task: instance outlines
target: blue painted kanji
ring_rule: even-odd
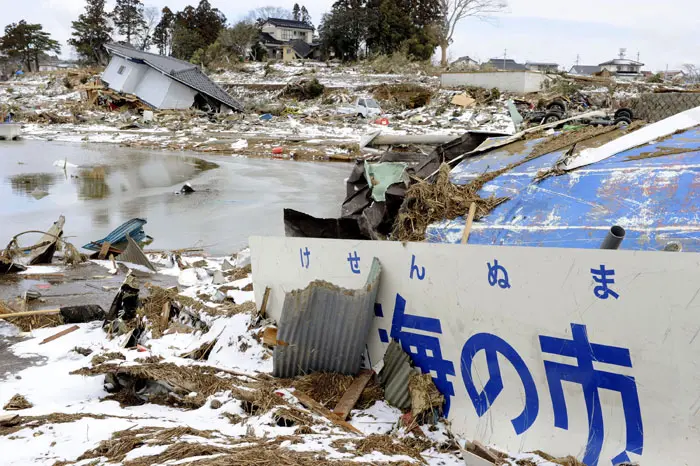
[[[400,343],[404,351],[410,355],[413,363],[425,373],[431,373],[433,382],[445,399],[444,415],[448,416],[450,407],[450,399],[455,394],[452,382],[447,377],[448,375],[455,376],[454,362],[443,359],[439,338],[423,334],[406,331],[403,329],[413,329],[428,333],[442,334],[441,324],[439,319],[407,314],[405,310],[407,301],[397,292],[394,308],[391,328],[389,336]],[[385,329],[378,329],[380,339],[384,342],[388,342]],[[375,306],[375,315],[383,314],[382,309]]]
[[[564,429],[568,429],[568,416],[562,381],[576,383],[582,386],[587,411],[589,430],[587,444],[583,463],[589,466],[597,466],[603,444],[604,434],[603,413],[598,389],[606,389],[620,393],[626,426],[626,448],[611,460],[614,465],[629,461],[628,453],[643,454],[643,428],[640,404],[634,377],[595,369],[592,362],[597,362],[631,368],[632,364],[629,350],[624,348],[590,343],[585,325],[571,323],[572,340],[544,336],[539,337],[542,352],[575,358],[578,364],[572,365],[550,361],[544,362],[553,409],[555,426]]]
[[[606,270],[605,266],[601,264],[599,269],[590,269],[594,282],[601,284],[594,288],[594,294],[601,299],[608,299],[609,295],[617,299],[619,298],[619,294],[609,288],[609,285],[614,284],[615,280],[611,277],[616,273],[613,269]]]
[[[464,384],[479,417],[483,416],[501,393],[504,387],[498,360],[498,354],[502,355],[513,367],[520,378],[524,388],[524,396],[525,406],[522,412],[511,421],[516,433],[520,434],[527,430],[536,420],[539,410],[539,400],[536,386],[533,378],[523,359],[512,346],[498,336],[487,333],[478,333],[469,338],[463,347],[461,355],[461,371]],[[485,353],[488,371],[488,380],[485,384],[482,392],[478,391],[472,377],[472,363],[476,354],[483,350]]]

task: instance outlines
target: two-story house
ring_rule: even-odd
[[[318,47],[313,42],[314,27],[304,22],[300,21],[276,18],[268,18],[261,27],[260,44],[267,49],[269,58],[290,61],[298,59],[313,58],[317,58]]]
[[[599,64],[600,70],[606,70],[618,77],[633,79],[642,77],[641,72],[641,67],[645,65],[637,61],[624,58],[621,57]]]

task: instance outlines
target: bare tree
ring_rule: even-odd
[[[144,9],[144,24],[139,38],[140,40],[140,49],[147,51],[151,46],[153,37],[153,33],[160,20],[160,11],[158,8],[149,6]]]
[[[686,80],[691,83],[695,84],[700,82],[700,69],[696,65],[690,64],[682,64],[682,69],[686,76]]]
[[[456,26],[459,22],[468,17],[472,17],[483,20],[490,18],[494,14],[503,11],[507,6],[506,0],[440,0],[442,16],[439,33],[441,52],[441,66],[447,66],[447,50],[452,41]]]
[[[291,11],[282,7],[270,6],[265,6],[250,10],[243,20],[247,22],[260,25],[269,18],[292,19],[293,15]]]

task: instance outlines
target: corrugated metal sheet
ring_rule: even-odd
[[[485,184],[480,192],[481,196],[508,196],[510,200],[498,206],[486,217],[474,223],[469,239],[469,244],[489,244],[556,247],[598,248],[611,225],[619,224],[628,232],[621,248],[631,250],[662,250],[667,243],[674,241],[682,244],[683,251],[700,251],[700,126],[644,146],[626,151],[601,161],[534,184],[533,180],[538,171],[550,168],[563,154],[563,150],[548,154],[521,165]],[[453,183],[464,184],[487,171],[494,171],[527,156],[536,140],[518,143],[464,160],[452,172]],[[429,226],[426,235],[428,241],[459,243],[465,222],[463,217],[441,222]]]
[[[146,256],[139,246],[131,236],[127,236],[128,244],[124,252],[117,256],[116,260],[130,263],[143,266],[156,273],[156,269]]]
[[[411,407],[411,400],[408,385],[410,375],[413,370],[410,357],[401,347],[398,342],[392,341],[386,351],[383,360],[383,366],[378,376],[380,383],[384,389],[385,397],[386,401],[392,405],[400,409],[407,409]]]
[[[367,284],[360,290],[347,290],[323,281],[314,281],[304,290],[296,290],[286,294],[279,323],[277,340],[287,343],[276,345],[273,354],[273,374],[277,377],[292,377],[301,374],[318,371],[328,371],[356,375],[360,369],[361,360],[374,316],[374,306],[378,289],[381,267],[378,259],[374,258],[367,279]]]
[[[148,222],[144,219],[138,218],[134,218],[121,225],[104,238],[84,245],[83,248],[88,250],[99,251],[102,244],[106,241],[110,242],[112,246],[126,242],[127,235],[132,237],[137,243],[142,241],[147,237],[142,227]]]

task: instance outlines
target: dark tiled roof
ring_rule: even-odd
[[[274,44],[279,45],[283,43],[283,42],[273,37],[271,34],[267,33],[261,32],[259,38],[260,42],[264,43],[265,44]]]
[[[541,66],[558,67],[558,64],[556,63],[536,62],[526,62],[526,66],[529,65],[537,66]]]
[[[238,111],[243,111],[243,106],[220,87],[208,78],[197,66],[187,62],[173,58],[141,51],[137,50],[130,46],[112,43],[104,45],[110,53],[129,59],[143,63],[157,70],[162,72],[171,78],[193,89],[198,91],[231,108]]]
[[[569,73],[573,74],[586,75],[592,75],[601,71],[600,66],[584,65],[576,65],[570,69]]]
[[[314,27],[304,22],[300,21],[292,20],[277,18],[268,18],[266,22],[274,25],[280,27],[292,28],[299,29],[314,30]]]
[[[505,59],[493,58],[489,60],[488,64],[494,66],[497,70],[514,71],[523,71],[527,70],[526,66],[522,64],[517,63],[512,59]]]
[[[306,58],[314,50],[309,44],[304,41],[300,39],[295,39],[290,41],[289,40],[289,44],[301,58]]]

